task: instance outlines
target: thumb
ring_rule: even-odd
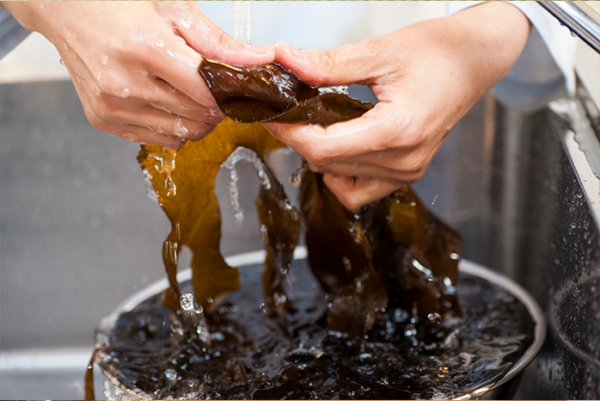
[[[275,48],[275,54],[277,61],[292,72],[307,84],[319,87],[325,86],[344,85],[355,83],[369,84],[376,75],[376,69],[377,57],[373,48],[366,40],[356,44],[343,46],[339,48],[326,50],[316,50],[298,49],[287,43],[278,43]]]

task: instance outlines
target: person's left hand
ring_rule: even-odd
[[[324,128],[316,125],[265,124],[272,134],[300,153],[307,161],[310,169],[324,174],[324,182],[348,209],[355,210],[366,204],[384,197],[404,185],[412,183],[420,178],[452,128],[482,95],[504,76],[517,59],[526,42],[529,31],[529,21],[517,8],[509,4],[492,2],[476,6],[449,17],[424,21],[359,43],[328,51],[302,51],[285,44],[276,46],[276,59],[308,84],[315,86],[329,86],[359,83],[368,84],[379,102],[374,108],[359,118]]]

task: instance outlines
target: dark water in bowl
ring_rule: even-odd
[[[160,295],[152,297],[128,313],[121,315],[109,336],[108,345],[96,356],[100,366],[128,388],[137,388],[153,398],[222,399],[374,399],[441,398],[458,397],[500,380],[533,341],[535,324],[522,304],[505,290],[479,278],[463,274],[456,288],[464,311],[462,317],[447,317],[432,329],[412,321],[404,310],[387,310],[360,344],[348,343],[345,339],[326,331],[324,319],[327,303],[303,261],[297,261],[290,274],[289,281],[295,312],[279,320],[264,318],[260,277],[262,266],[241,267],[242,290],[228,294],[218,305],[208,321],[211,331],[212,346],[206,348],[186,326],[180,314],[162,307]]]

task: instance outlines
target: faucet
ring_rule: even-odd
[[[572,32],[578,36],[597,52],[600,53],[600,12],[595,10],[589,5],[582,1],[575,2],[561,1],[538,1],[538,4],[548,11],[564,25],[568,27]]]

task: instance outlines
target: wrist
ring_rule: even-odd
[[[66,3],[58,2],[42,2],[18,1],[14,2],[10,1],[6,1],[1,4],[22,27],[30,31],[39,32],[54,44],[55,40],[52,36],[52,32],[57,30],[51,28],[54,24],[60,27],[60,19],[57,19],[56,9],[62,7]]]

